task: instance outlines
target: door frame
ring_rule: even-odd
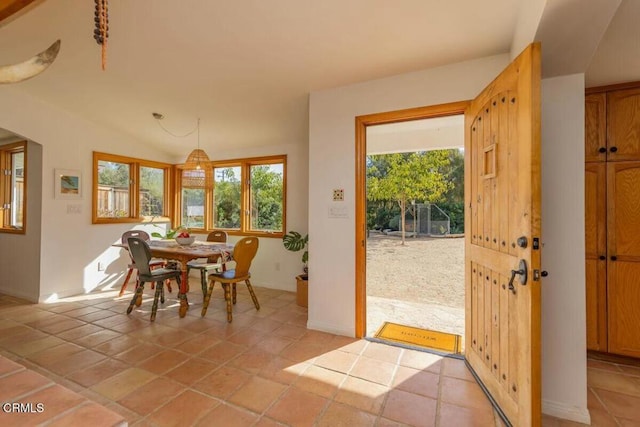
[[[355,137],[356,163],[355,167],[356,175],[355,214],[356,235],[355,256],[355,300],[356,304],[355,311],[355,336],[360,339],[366,335],[366,238],[367,234],[366,213],[366,158],[367,154],[366,145],[366,131],[368,126],[387,124],[464,114],[470,100],[441,104],[359,116],[355,117]]]

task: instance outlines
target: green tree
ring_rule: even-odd
[[[99,161],[98,172],[98,181],[100,185],[116,187],[128,187],[130,178],[129,173],[130,167],[128,164],[105,161]]]
[[[146,167],[144,166],[140,168],[140,209],[142,215],[151,216],[159,216],[163,214],[164,196],[164,170],[159,168]]]
[[[405,215],[407,202],[414,200],[434,203],[442,199],[443,195],[449,190],[452,184],[448,181],[442,171],[450,162],[449,153],[445,150],[437,150],[435,151],[404,153],[398,153],[370,156],[369,167],[367,171],[367,199],[375,201],[394,200],[399,204],[401,215],[401,222],[402,244],[405,245]]]
[[[444,150],[448,153],[449,159],[449,163],[442,171],[445,176],[445,179],[451,183],[451,187],[446,193],[444,197],[451,203],[464,203],[464,151],[459,149],[452,149],[448,150]]]
[[[224,168],[217,168],[214,170],[216,174],[215,180],[214,199],[214,224],[216,228],[239,229],[241,217],[241,183],[240,178],[234,171],[234,167],[228,167]]]
[[[447,151],[449,155],[450,163],[443,170],[446,180],[451,183],[450,189],[446,193],[443,198],[437,205],[448,214],[450,221],[450,227],[451,233],[464,233],[464,151],[460,149],[452,149]]]

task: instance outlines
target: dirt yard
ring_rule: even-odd
[[[431,238],[427,237],[407,238],[403,247],[400,236],[393,236],[371,232],[367,242],[367,334],[372,335],[383,322],[388,321],[464,335],[464,238]]]
[[[434,303],[451,307],[464,308],[464,238],[431,238],[425,237],[407,238],[404,247],[399,236],[390,236],[372,232],[367,242],[367,295],[413,302]]]

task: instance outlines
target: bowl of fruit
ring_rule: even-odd
[[[195,236],[191,236],[188,231],[182,231],[175,237],[175,241],[180,245],[184,246],[188,246],[194,243],[195,239]]]

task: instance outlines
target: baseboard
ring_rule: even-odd
[[[317,330],[323,332],[331,333],[337,335],[352,337],[355,337],[354,330],[345,328],[343,326],[314,321],[309,319],[307,323],[307,328],[313,330]]]
[[[33,303],[37,303],[37,299],[33,295],[29,295],[25,293],[17,291],[16,293],[15,289],[10,288],[4,289],[6,288],[0,288],[0,294],[3,294],[12,297],[25,300],[30,302]]]
[[[542,412],[547,415],[555,417],[585,424],[590,425],[591,421],[590,414],[587,408],[581,408],[564,404],[559,402],[551,401],[542,399]]]

